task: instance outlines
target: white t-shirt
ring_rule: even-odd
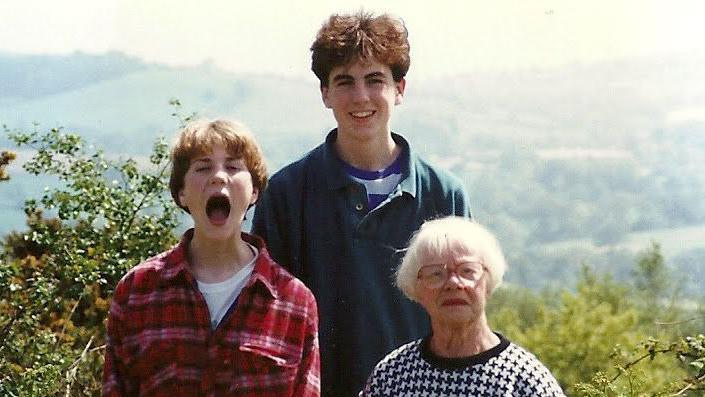
[[[253,271],[258,254],[257,248],[248,244],[254,254],[254,258],[234,275],[224,281],[216,283],[205,283],[197,280],[197,284],[206,301],[209,310],[211,322],[211,329],[215,329],[241,292]]]

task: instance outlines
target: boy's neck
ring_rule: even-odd
[[[190,268],[195,278],[201,282],[212,283],[224,281],[235,274],[254,258],[254,255],[248,244],[242,240],[239,232],[232,239],[222,240],[215,240],[200,238],[196,232],[189,246],[189,258]]]
[[[377,139],[371,140],[361,140],[345,139],[345,137],[339,134],[336,139],[335,146],[337,152],[340,158],[349,165],[362,170],[373,171],[377,171],[385,168],[394,162],[401,151],[401,148],[393,139],[390,133]]]

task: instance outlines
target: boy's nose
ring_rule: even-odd
[[[353,99],[357,102],[363,102],[368,100],[369,98],[369,94],[367,88],[363,85],[365,84],[357,84],[353,91]]]

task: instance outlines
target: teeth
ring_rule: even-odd
[[[367,111],[363,112],[354,112],[350,114],[355,117],[361,117],[359,118],[367,117],[373,114],[373,112],[371,111]]]

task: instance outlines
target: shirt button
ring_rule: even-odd
[[[361,211],[363,208],[363,207],[362,203],[357,203],[355,206],[355,208],[357,211]]]

